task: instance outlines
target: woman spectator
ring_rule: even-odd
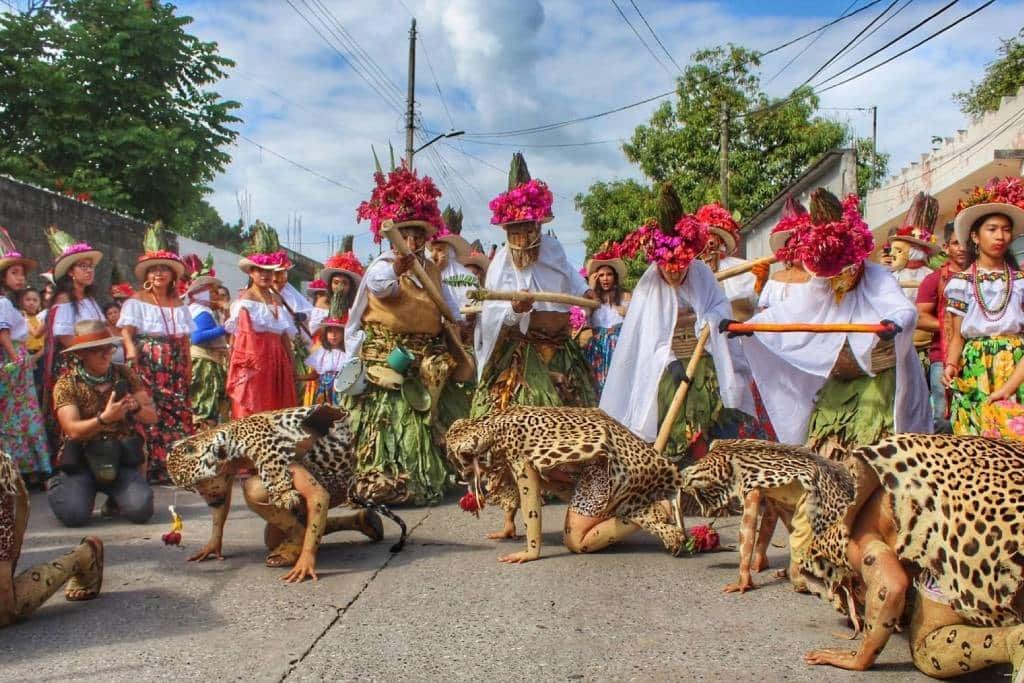
[[[623,290],[621,284],[626,275],[626,266],[616,251],[597,254],[587,264],[587,273],[590,286],[601,305],[590,313],[591,337],[584,347],[583,352],[592,372],[598,397],[601,395],[621,328],[630,300],[630,293]]]
[[[135,367],[140,378],[151,391],[159,420],[156,425],[141,428],[149,454],[148,463],[150,481],[154,483],[169,483],[165,467],[166,455],[172,443],[194,433],[189,391],[191,377],[190,360],[190,336],[194,328],[191,314],[178,295],[177,282],[184,276],[184,266],[178,255],[162,248],[162,227],[158,222],[148,229],[145,240],[146,251],[138,260],[134,270],[135,278],[142,283],[141,290],[124,302],[118,323],[124,343],[126,363]]]
[[[103,544],[97,537],[87,537],[73,550],[54,561],[41,564],[16,574],[29,516],[29,496],[9,455],[0,450],[0,628],[28,618],[66,583],[65,596],[66,601],[80,601],[93,599],[99,595],[103,574]]]
[[[943,380],[952,390],[950,409],[953,435],[980,434],[994,431],[1019,439],[1024,438],[1024,433],[1013,433],[1007,411],[1020,411],[1018,403],[1024,402],[1024,390],[1017,388],[1015,402],[987,402],[989,395],[1002,389],[1016,364],[1024,355],[1024,277],[1009,250],[1012,240],[1024,232],[1024,208],[1005,201],[1006,194],[1021,194],[1021,178],[1007,178],[976,189],[956,216],[954,226],[957,240],[967,247],[969,268],[952,275],[945,289],[949,329]],[[982,427],[983,422],[991,422],[995,426],[987,430]]]
[[[60,471],[51,481],[48,492],[48,502],[57,519],[67,527],[83,526],[91,520],[97,491],[106,494],[123,517],[134,523],[142,524],[149,520],[153,512],[153,493],[139,469],[145,462],[142,441],[137,432],[137,425],[155,425],[158,418],[152,399],[133,369],[111,363],[114,350],[123,340],[108,333],[105,324],[87,319],[76,324],[75,333],[64,353],[68,359],[68,370],[54,386],[54,408],[61,431]]]
[[[233,336],[227,379],[227,394],[232,399],[231,416],[236,419],[263,411],[295,406],[297,402],[293,366],[290,352],[291,336],[297,332],[292,316],[285,310],[280,297],[273,287],[274,274],[279,264],[274,254],[255,253],[240,260],[238,267],[250,277],[250,284],[231,305],[229,317],[224,326],[226,331]]]
[[[227,345],[225,328],[217,322],[216,314],[220,302],[214,302],[213,293],[221,286],[221,281],[215,275],[210,257],[204,264],[193,254],[184,258],[189,271],[188,287],[186,292],[189,302],[189,310],[195,325],[191,338],[191,354],[192,372],[190,390],[190,399],[194,419],[212,428],[227,416],[227,400],[225,392],[227,365]]]
[[[11,455],[29,486],[39,486],[51,476],[50,452],[33,376],[35,361],[25,347],[29,332],[24,316],[16,309],[10,298],[25,288],[26,271],[36,267],[38,262],[24,257],[16,249],[6,231],[0,228],[0,312],[0,431],[0,446]]]
[[[41,362],[45,348],[45,326],[43,320],[46,316],[41,310],[42,299],[39,291],[32,287],[27,287],[17,294],[17,305],[25,320],[28,330],[28,335],[25,348],[30,355],[33,369],[33,377],[38,400],[42,401],[42,393],[43,363]]]

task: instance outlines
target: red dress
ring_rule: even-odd
[[[242,307],[238,313],[231,350],[226,385],[228,395],[231,400],[231,417],[235,419],[265,411],[297,406],[294,372],[291,356],[287,346],[285,333],[269,331],[259,332],[254,329],[248,310]]]

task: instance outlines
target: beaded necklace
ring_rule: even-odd
[[[990,308],[984,299],[980,284],[977,262],[971,265],[971,273],[975,298],[984,319],[989,322],[995,322],[1001,320],[1009,309],[1009,304],[1012,296],[1013,278],[1009,264],[1004,262],[1004,271],[1001,277],[1006,279],[1006,288],[1002,300],[994,308]]]
[[[154,301],[154,305],[158,308],[163,324],[166,335],[172,337],[176,336],[176,319],[173,309],[170,318],[170,326],[164,311],[164,307],[159,302],[156,295],[151,290],[150,294]]]

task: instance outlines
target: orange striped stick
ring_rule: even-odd
[[[727,332],[740,333],[770,332],[774,333],[797,332],[828,333],[870,333],[874,334],[891,330],[890,325],[879,323],[841,323],[833,324],[827,323],[823,324],[805,323],[730,323],[727,328]]]

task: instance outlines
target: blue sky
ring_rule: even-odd
[[[370,146],[404,148],[403,107],[410,12],[417,16],[421,38],[417,53],[417,94],[419,115],[428,128],[486,132],[520,128],[587,115],[673,89],[672,68],[628,0],[616,1],[670,72],[647,51],[609,1],[471,0],[292,0],[301,15],[284,0],[216,1],[181,1],[181,12],[196,19],[191,30],[205,40],[215,40],[238,65],[218,91],[243,103],[241,133],[265,149],[239,138],[230,168],[215,181],[210,199],[226,220],[237,220],[241,203],[250,219],[259,217],[274,224],[292,247],[299,247],[297,231],[286,230],[302,219],[302,250],[317,259],[326,258],[331,240],[353,232],[360,257],[374,253],[365,224],[355,224],[355,206],[370,193],[372,166]],[[442,141],[417,157],[417,168],[438,180],[448,202],[464,207],[467,237],[500,242],[501,232],[488,225],[487,201],[502,189],[509,156],[521,145],[534,176],[546,179],[556,193],[554,229],[574,261],[583,262],[582,234],[572,198],[595,181],[639,176],[618,147],[637,125],[646,121],[657,102],[614,115],[529,136]],[[979,77],[998,46],[998,37],[1010,37],[1024,24],[1024,1],[1001,0],[951,31],[872,74],[822,95],[823,115],[849,123],[861,136],[870,134],[870,115],[844,108],[879,106],[879,148],[892,154],[891,172],[929,150],[932,135],[949,135],[965,123],[950,95]],[[678,63],[684,66],[695,50],[729,42],[764,50],[837,18],[852,2],[680,2],[633,0]],[[810,43],[810,38],[766,58],[761,71],[770,95],[783,96],[890,3],[886,0],[832,28],[768,84],[767,80]],[[935,10],[940,3],[916,1],[824,74],[840,71]],[[349,60],[357,61],[347,37],[353,37],[382,72],[371,77],[379,95],[304,20],[315,24]],[[866,65],[892,54],[982,4],[980,0],[961,2]],[[278,153],[337,184],[279,159]],[[529,147],[571,144],[576,147]]]

